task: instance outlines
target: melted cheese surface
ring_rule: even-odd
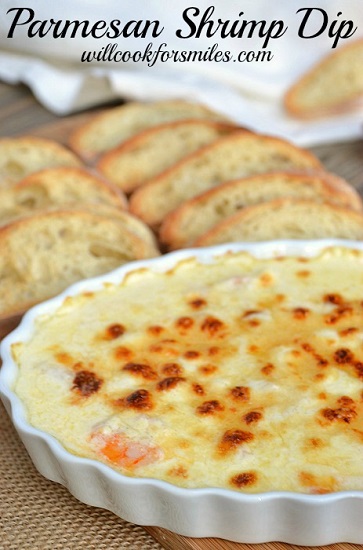
[[[55,436],[71,453],[101,461],[126,475],[158,478],[183,487],[221,487],[248,492],[283,490],[314,493],[363,488],[363,253],[338,247],[329,249],[312,259],[287,257],[259,260],[244,252],[224,255],[207,265],[192,259],[183,261],[166,274],[143,269],[130,273],[120,285],[107,284],[102,290],[67,298],[57,312],[38,318],[31,340],[13,345],[13,355],[20,368],[14,389],[26,406],[30,423]]]

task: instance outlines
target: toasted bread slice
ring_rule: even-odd
[[[97,164],[97,168],[101,174],[111,182],[121,188],[124,192],[129,193],[133,191],[148,180],[156,176],[189,154],[221,137],[236,131],[238,127],[234,125],[220,122],[205,120],[192,120],[188,119],[162,124],[143,131],[102,156]]]
[[[255,204],[281,198],[311,199],[320,202],[328,202],[359,211],[363,211],[363,203],[358,193],[350,184],[334,175],[324,172],[319,172],[308,174],[288,172],[273,172],[232,181],[220,185],[184,202],[164,219],[160,231],[160,238],[163,244],[169,249],[175,249],[189,246],[196,239],[214,226],[243,208]]]
[[[60,207],[94,205],[107,206],[119,209],[126,209],[127,201],[123,193],[92,174],[83,168],[60,167],[41,170],[27,177],[7,189],[0,189],[0,225],[7,223],[11,220],[41,210]]]
[[[246,241],[259,241],[281,239],[306,239],[337,238],[355,240],[363,240],[363,214],[349,209],[326,203],[319,203],[315,201],[287,199],[277,199],[244,208],[235,214],[216,225],[210,230],[193,242],[194,246],[206,246],[229,242]]]
[[[59,211],[44,212],[15,221],[0,228],[0,276],[2,291],[0,295],[0,318],[22,312],[35,303],[55,295],[72,283],[84,278],[98,275],[113,269],[129,261],[158,255],[158,251],[148,243],[125,228],[125,224],[116,217],[107,217],[101,214],[85,210],[57,210]]]
[[[229,136],[221,138],[190,155],[157,177],[151,180],[135,192],[130,199],[130,210],[152,227],[157,228],[168,214],[183,202],[197,195],[226,181],[277,170],[308,169],[322,169],[321,163],[313,154],[286,141],[278,138],[261,135],[245,131],[240,131]]]
[[[88,121],[77,128],[70,137],[69,142],[70,147],[85,160],[91,162],[100,154],[115,147],[133,136],[146,129],[164,123],[184,119],[203,119],[220,121],[227,120],[223,116],[199,104],[178,100],[149,103],[133,102],[109,109],[93,117]]]
[[[0,139],[0,188],[9,187],[27,176],[42,169],[59,166],[65,166],[78,167],[82,165],[78,157],[65,147],[52,140],[30,136],[25,137],[5,138]]]
[[[301,118],[308,118],[322,116],[347,111],[356,106],[357,102],[363,100],[363,39],[350,42],[325,56],[321,61],[299,79],[287,92],[284,99],[284,103],[288,112],[294,116]]]

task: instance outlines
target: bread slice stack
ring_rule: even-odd
[[[346,112],[357,106],[357,102],[363,102],[363,38],[351,42],[331,52],[293,84],[286,94],[284,100],[284,104],[288,113],[297,118],[313,118]]]
[[[109,109],[93,117],[88,121],[77,128],[70,137],[69,146],[82,158],[88,162],[92,162],[101,154],[112,149],[146,129],[168,122],[188,119],[199,120],[209,120],[226,122],[226,118],[200,104],[179,100],[149,103],[133,102]]]
[[[153,228],[159,228],[166,216],[185,201],[225,182],[231,180],[273,171],[300,170],[312,170],[323,169],[320,161],[308,151],[299,148],[284,140],[243,130],[219,139],[188,156],[158,176],[152,179],[133,193],[130,200],[130,210]]]
[[[159,175],[168,168],[180,160],[204,146],[224,136],[237,131],[239,127],[228,123],[209,120],[188,119],[158,125],[143,131],[102,155],[97,164],[98,171],[107,179],[127,193],[131,193],[149,180]]]
[[[103,176],[129,195],[129,211],[151,228],[158,237],[161,249],[165,251],[195,245],[202,236],[246,208],[263,203],[273,208],[277,199],[289,199],[289,204],[301,200],[323,205],[330,205],[345,209],[347,217],[352,210],[358,218],[363,210],[361,199],[353,187],[338,177],[326,172],[321,162],[312,153],[285,140],[257,133],[234,125],[212,112],[179,101],[175,110],[175,102],[160,102],[155,104],[130,104],[115,108],[94,118],[73,133],[69,145],[93,165],[97,157],[96,167]],[[315,228],[306,225],[304,236],[316,238]],[[295,233],[290,231],[288,220],[284,230],[285,238],[292,238]],[[338,223],[334,236],[341,236]]]
[[[324,171],[312,172],[314,173],[274,172],[235,180],[219,185],[184,202],[164,219],[160,229],[160,240],[168,250],[194,246],[196,240],[205,233],[225,220],[240,211],[254,205],[284,198],[310,200],[320,203],[329,203],[359,212],[363,211],[362,201],[355,189],[340,178]]]
[[[143,222],[129,213],[127,200],[123,192],[87,169],[77,157],[63,146],[53,141],[27,137],[19,137],[0,141],[0,156],[4,184],[0,191],[0,319],[23,313],[29,306],[52,296],[82,278],[95,276],[115,268],[129,261],[157,256],[160,252],[154,234]]]

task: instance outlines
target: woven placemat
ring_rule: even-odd
[[[35,469],[2,404],[0,402],[0,550],[111,550],[115,549],[142,550],[162,550],[162,546],[158,543],[140,527],[127,522],[108,511],[88,506],[79,502],[62,486],[45,479]]]

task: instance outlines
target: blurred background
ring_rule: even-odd
[[[357,138],[361,133],[361,111],[345,117],[341,116],[327,121],[301,122],[287,116],[282,105],[282,98],[288,87],[304,72],[330,51],[335,41],[339,46],[363,36],[363,13],[360,0],[316,0],[305,31],[306,36],[317,34],[314,38],[304,39],[297,34],[305,12],[297,11],[308,7],[303,0],[282,0],[272,5],[269,0],[219,1],[197,0],[191,4],[199,11],[187,11],[196,26],[200,23],[207,10],[212,21],[266,21],[265,32],[276,21],[283,21],[287,30],[281,37],[266,41],[256,31],[249,38],[247,29],[242,38],[221,38],[219,31],[208,39],[203,31],[199,38],[180,39],[175,34],[179,28],[185,36],[191,29],[183,18],[183,12],[192,6],[189,1],[183,0],[173,3],[162,0],[126,0],[121,3],[114,0],[65,0],[61,3],[34,0],[19,14],[12,0],[3,0],[0,7],[0,81],[13,85],[22,84],[28,87],[38,102],[50,112],[60,116],[76,113],[110,103],[131,100],[156,100],[170,98],[186,98],[204,103],[226,114],[241,124],[263,132],[282,136],[304,146],[308,146]],[[112,44],[119,51],[144,51],[150,42],[154,51],[160,47],[169,51],[194,50],[206,52],[212,48],[237,56],[241,52],[270,52],[270,59],[236,62],[220,62],[210,61],[179,63],[171,60],[161,63],[160,59],[150,68],[145,61],[122,63],[111,61],[80,62],[84,52],[100,53]],[[57,21],[74,20],[95,22],[121,20],[121,28],[129,21],[158,20],[163,31],[158,37],[124,38],[119,39],[83,37],[78,33],[75,37],[53,38],[50,30],[44,37],[39,37],[39,28],[45,30],[51,19]],[[337,32],[348,33],[342,22],[352,20],[357,28],[352,37],[336,39]],[[8,118],[6,111],[2,110],[2,133]],[[8,37],[9,30],[17,22],[12,38]]]

